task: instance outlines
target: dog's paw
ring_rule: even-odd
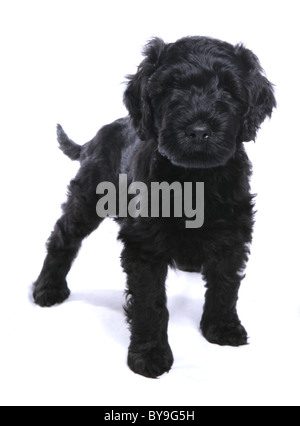
[[[172,352],[170,347],[167,343],[167,345],[159,346],[146,351],[142,349],[139,351],[138,346],[133,349],[129,348],[128,357],[128,365],[131,370],[136,373],[144,376],[150,378],[156,378],[166,372],[170,370],[174,361]]]
[[[217,344],[223,346],[239,346],[246,345],[248,337],[245,329],[240,322],[233,322],[229,323],[211,323],[206,326],[201,325],[202,332],[205,338],[211,343]]]
[[[58,303],[62,303],[70,295],[70,291],[67,286],[66,280],[58,281],[50,279],[39,279],[33,284],[33,296],[34,302],[40,306],[45,307],[49,307],[53,305]]]

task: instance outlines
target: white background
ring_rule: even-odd
[[[300,363],[299,203],[299,12],[297,1],[169,0],[109,0],[48,0],[1,0],[0,7],[0,167],[1,202],[0,385],[0,404],[45,405],[49,404],[144,405],[269,405],[300,404]],[[221,347],[207,343],[199,331],[204,295],[204,283],[197,274],[170,272],[167,281],[170,314],[169,337],[175,359],[173,370],[156,380],[146,379],[131,372],[126,365],[129,335],[123,312],[125,277],[119,264],[120,246],[116,241],[117,229],[115,223],[108,220],[85,241],[68,277],[72,296],[62,305],[43,309],[31,303],[30,288],[39,273],[45,254],[44,245],[60,212],[60,204],[65,200],[66,186],[79,168],[57,149],[55,126],[59,121],[72,138],[81,144],[90,140],[101,126],[126,114],[122,101],[125,75],[134,72],[141,59],[141,48],[151,36],[159,36],[170,42],[187,35],[208,35],[234,43],[243,42],[258,55],[269,79],[276,84],[278,107],[271,120],[264,123],[255,144],[247,143],[247,149],[254,166],[253,191],[258,193],[257,206],[258,211],[251,256],[240,294],[238,311],[250,337],[248,346],[239,348]]]

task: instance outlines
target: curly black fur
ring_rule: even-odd
[[[99,226],[102,219],[96,213],[96,186],[103,181],[111,181],[117,186],[119,173],[127,174],[128,182],[141,181],[150,186],[150,182],[205,182],[205,219],[202,228],[189,229],[184,226],[184,218],[171,217],[145,218],[117,218],[120,228],[119,238],[123,242],[122,265],[127,275],[127,305],[125,309],[131,330],[131,340],[128,356],[128,365],[134,372],[150,377],[156,377],[171,369],[173,358],[167,337],[168,316],[165,287],[168,265],[185,270],[202,272],[206,282],[207,291],[201,326],[202,334],[212,343],[237,346],[247,344],[247,334],[238,317],[236,309],[239,288],[248,256],[253,224],[253,198],[249,190],[251,167],[242,143],[253,140],[261,124],[276,105],[271,83],[266,79],[256,56],[242,45],[233,46],[221,41],[203,37],[186,37],[168,45],[158,38],[149,42],[144,51],[145,57],[135,75],[131,75],[123,98],[130,115],[103,127],[90,143],[80,146],[71,141],[59,125],[58,138],[62,151],[73,160],[80,160],[81,166],[75,178],[70,184],[68,200],[63,206],[63,215],[57,222],[47,244],[48,253],[40,275],[34,285],[33,293],[35,302],[44,307],[61,302],[69,296],[66,277],[83,239]]]

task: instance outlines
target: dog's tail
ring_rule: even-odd
[[[79,160],[81,152],[82,146],[81,146],[77,144],[69,138],[65,132],[60,124],[57,124],[57,139],[59,143],[59,147],[63,152],[66,155],[72,160]]]

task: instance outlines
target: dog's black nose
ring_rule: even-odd
[[[199,141],[208,141],[210,136],[211,136],[211,129],[209,125],[205,123],[201,124],[197,123],[199,124],[194,124],[187,127],[186,132],[187,136],[192,140]]]

